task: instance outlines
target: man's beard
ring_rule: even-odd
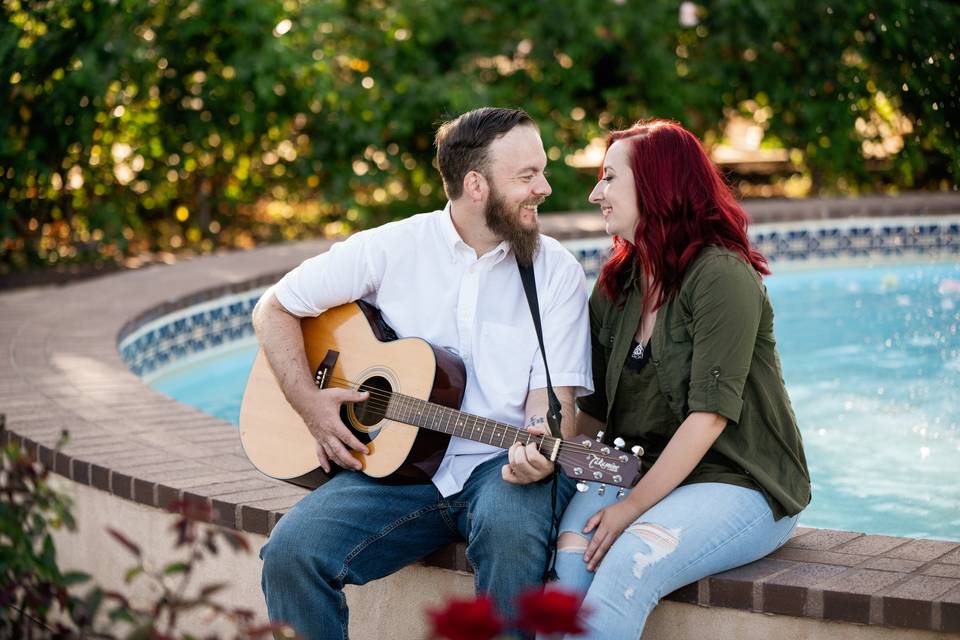
[[[523,265],[532,264],[533,257],[539,246],[539,225],[537,224],[531,229],[524,228],[521,223],[519,210],[513,211],[508,210],[505,200],[497,190],[491,188],[484,211],[485,222],[488,228],[503,240],[508,242],[513,250],[518,262]],[[543,199],[525,202],[519,206],[539,204]]]

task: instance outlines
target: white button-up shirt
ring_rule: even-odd
[[[421,337],[436,346],[450,348],[462,358],[468,375],[461,411],[517,426],[523,426],[528,390],[546,387],[546,378],[533,322],[513,254],[505,241],[481,257],[461,239],[452,222],[449,202],[444,210],[427,213],[357,233],[296,267],[271,289],[282,306],[298,318],[316,316],[333,307],[362,298],[377,307],[399,337]],[[553,385],[575,387],[577,397],[592,392],[587,292],[583,270],[571,253],[553,239],[543,235],[534,262],[544,341]],[[444,497],[459,492],[474,468],[504,450],[454,436],[432,481]]]

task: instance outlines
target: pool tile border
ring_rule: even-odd
[[[265,535],[306,491],[260,475],[245,459],[238,443],[216,443],[227,424],[147,388],[127,367],[116,348],[118,339],[137,327],[184,306],[268,284],[294,264],[329,247],[329,242],[318,241],[271,247],[187,261],[173,266],[111,275],[58,288],[39,288],[0,292],[0,345],[5,347],[0,378],[0,442],[14,442],[62,476],[147,506],[161,508],[189,496],[214,507],[218,524]],[[960,634],[960,543],[899,538],[815,529],[799,529],[783,548],[756,563],[706,578],[666,596],[673,601],[866,624]],[[469,572],[463,544],[445,547],[425,560],[427,565]],[[70,428],[71,440],[59,451],[56,446],[63,428]],[[960,197],[952,198],[952,213],[960,212]],[[806,203],[815,209],[823,203]],[[946,200],[938,196],[937,208]]]
[[[751,230],[751,241],[769,260],[775,270],[779,264],[829,260],[888,259],[893,257],[942,258],[960,255],[960,215],[946,215],[941,217],[885,218],[862,220],[819,220],[759,225]],[[254,335],[250,314],[262,292],[281,274],[273,274],[266,283],[261,279],[248,289],[239,292],[235,287],[218,299],[201,295],[185,308],[171,309],[162,315],[141,319],[142,325],[128,324],[121,333],[118,347],[124,360],[133,372],[149,381],[151,375],[158,375],[201,354],[211,354],[227,350]],[[609,252],[609,246],[604,239],[595,238],[591,240],[567,241],[566,245],[583,267],[589,279],[596,278]]]

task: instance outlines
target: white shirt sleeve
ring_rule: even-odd
[[[593,393],[589,319],[587,303],[588,297],[583,269],[574,259],[563,261],[552,270],[543,291],[538,285],[538,296],[541,301],[541,319],[543,337],[553,387],[575,387],[575,398]],[[534,358],[530,380],[530,389],[546,388],[547,384],[542,355],[538,347]]]
[[[345,240],[334,244],[328,251],[306,260],[287,274],[271,289],[281,305],[292,315],[300,317],[314,317],[333,307],[360,299],[374,291],[379,284],[382,274],[376,272],[369,257],[371,249],[370,245],[376,241],[375,229],[356,233]]]

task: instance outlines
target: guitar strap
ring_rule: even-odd
[[[531,313],[537,336],[546,374],[548,401],[547,421],[553,436],[559,438],[561,434],[560,426],[562,417],[561,405],[553,389],[545,353],[535,277],[532,263],[528,265],[523,265],[518,261],[517,263],[526,296]]]
[[[553,436],[557,438],[561,437],[561,424],[562,414],[561,405],[553,389],[545,353],[534,271],[532,263],[525,266],[518,261],[517,265],[535,327],[545,371],[547,384],[548,404],[547,421]],[[560,517],[557,507],[557,499],[559,472],[558,468],[555,464],[551,484],[551,525],[548,537],[548,545],[547,554],[542,581],[545,583],[558,580],[555,568],[557,552],[557,541],[559,533]]]

